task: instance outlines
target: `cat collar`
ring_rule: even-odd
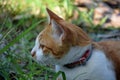
[[[82,56],[79,60],[71,63],[65,64],[64,67],[71,68],[73,68],[77,66],[83,65],[87,64],[86,63],[89,59],[92,53],[92,50],[88,49]]]

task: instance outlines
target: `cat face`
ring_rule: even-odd
[[[49,17],[49,23],[47,27],[46,25],[46,28],[41,32],[39,34],[36,39],[34,48],[32,49],[32,53],[31,51],[33,57],[35,57],[35,58],[38,62],[42,62],[48,64],[59,64],[64,61],[61,60],[64,60],[64,56],[68,54],[71,48],[71,47],[78,46],[84,46],[90,43],[90,40],[86,33],[76,26],[72,24],[68,23],[48,9],[47,10]]]
[[[42,62],[41,61],[45,63],[52,63],[53,65],[54,61],[58,60],[63,57],[68,50],[69,50],[69,46],[65,44],[63,45],[61,41],[61,39],[60,37],[59,39],[57,34],[53,34],[53,32],[51,32],[51,30],[50,26],[48,27],[37,36],[36,40],[35,45],[32,51],[32,55],[35,57],[38,62]]]

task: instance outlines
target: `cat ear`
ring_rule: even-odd
[[[50,24],[52,20],[64,20],[58,16],[49,9],[47,7],[46,10],[48,14],[48,21]]]
[[[64,20],[58,16],[50,10],[47,8],[46,9],[46,10],[48,14],[49,25],[50,23],[52,27],[52,32],[53,38],[57,41],[61,42],[62,40],[62,38],[65,32],[62,27],[58,22],[61,20]]]
[[[61,25],[56,22],[55,20],[51,20],[52,32],[53,37],[56,41],[60,41],[61,43],[62,39],[62,38],[65,32]]]

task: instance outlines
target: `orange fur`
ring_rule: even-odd
[[[71,46],[79,45],[80,46],[84,46],[91,43],[91,40],[88,36],[83,30],[76,26],[65,21],[61,18],[59,17],[49,10],[48,11],[48,12],[50,16],[51,19],[49,20],[54,19],[60,26],[61,24],[61,26],[65,32],[64,36],[62,38],[62,44],[61,46],[56,42],[52,36],[52,28],[51,23],[40,33],[39,38],[40,44],[44,45],[48,50],[45,50],[50,52],[55,56],[57,57],[55,58],[61,58],[66,52],[67,54],[67,52]]]
[[[66,52],[67,51],[68,51],[69,46],[65,44],[61,46],[53,39],[52,35],[51,26],[47,26],[49,27],[46,27],[44,31],[43,30],[39,36],[38,35],[40,43],[40,44],[44,46],[44,48],[43,46],[44,51],[47,51],[47,53],[49,52],[57,58],[61,58]],[[45,48],[47,49],[44,49]],[[45,53],[46,53],[46,52],[45,52]]]
[[[63,38],[67,39],[62,41],[69,43],[67,44],[72,43],[72,45],[77,45],[84,46],[90,43],[91,41],[91,40],[87,34],[80,28],[72,24],[67,22],[58,16],[54,13],[48,9],[47,10],[47,11],[50,17],[50,20],[54,19],[64,30],[65,32],[65,34]]]

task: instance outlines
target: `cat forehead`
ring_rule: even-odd
[[[52,40],[51,32],[50,28],[46,27],[46,28],[42,30],[44,31],[41,31],[37,37],[38,41],[42,44],[46,42],[48,42]]]
[[[46,36],[48,36],[48,33],[50,36],[50,27],[49,30],[47,26],[46,28],[41,31],[37,37],[40,39]]]

